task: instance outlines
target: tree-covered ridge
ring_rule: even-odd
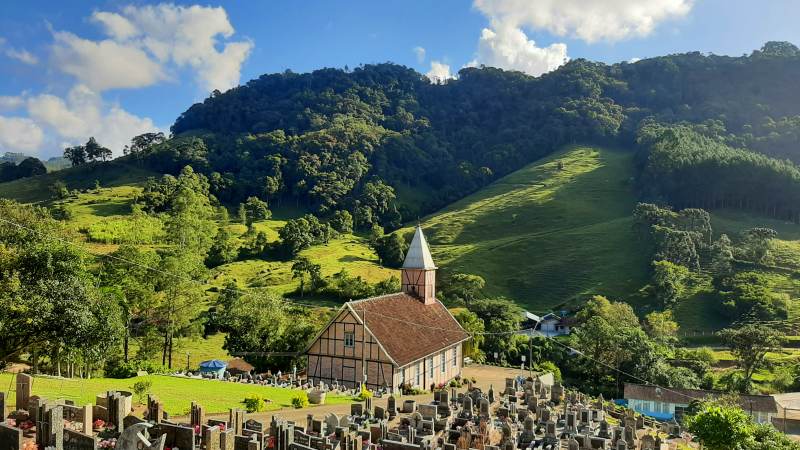
[[[324,215],[345,209],[353,214],[356,227],[368,227],[374,223],[392,227],[451,202],[571,142],[588,141],[634,146],[648,124],[694,123],[708,138],[739,148],[748,147],[767,154],[794,157],[800,129],[800,93],[791,85],[800,73],[800,57],[795,46],[787,43],[767,43],[762,49],[741,57],[706,55],[695,52],[611,65],[577,59],[540,78],[488,67],[461,69],[459,77],[444,84],[433,84],[412,69],[392,64],[365,65],[353,70],[325,69],[303,74],[289,72],[265,75],[224,93],[216,93],[185,111],[172,126],[173,139],[152,141],[152,145],[131,145],[129,159],[141,159],[152,168],[174,173],[187,164],[208,175],[212,193],[224,203],[239,202],[253,195],[273,203],[301,203]],[[688,164],[720,159],[720,148],[712,151],[709,142],[694,138],[680,153],[694,152]],[[789,172],[793,166],[762,159],[758,164],[769,171]],[[738,152],[738,159],[757,158],[751,154]]]

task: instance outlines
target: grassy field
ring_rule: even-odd
[[[126,164],[112,162],[105,165],[89,165],[66,169],[39,176],[17,180],[0,184],[0,197],[9,198],[25,203],[36,203],[50,200],[52,196],[49,187],[57,181],[63,181],[70,190],[76,189],[81,190],[93,187],[96,179],[104,187],[131,186],[138,186],[149,177],[159,175],[151,171]]]
[[[602,294],[619,300],[636,291],[646,282],[648,255],[632,231],[631,213],[636,201],[630,182],[633,171],[631,153],[600,148],[579,146],[566,149],[528,166],[501,179],[424,220],[423,226],[432,245],[435,259],[446,275],[455,272],[474,273],[486,278],[488,294],[507,296],[532,311],[545,311],[592,294]]]
[[[77,405],[94,403],[96,395],[104,393],[109,390],[120,390],[131,391],[133,384],[137,381],[143,379],[151,380],[153,384],[151,391],[163,402],[165,410],[172,415],[184,415],[188,413],[192,401],[196,401],[207,409],[209,413],[227,412],[229,408],[241,408],[243,399],[248,395],[257,394],[268,400],[267,410],[275,410],[291,406],[291,399],[299,390],[252,385],[211,380],[202,380],[153,375],[126,379],[95,378],[91,379],[66,379],[46,377],[35,377],[33,384],[33,394],[50,399],[64,399],[73,400]],[[0,389],[7,393],[12,385],[14,375],[7,373],[0,373]],[[327,395],[326,404],[347,403],[351,401],[351,397]]]

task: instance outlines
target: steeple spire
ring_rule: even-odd
[[[425,238],[420,225],[418,225],[407,252],[401,271],[401,283],[403,292],[414,296],[420,299],[426,305],[435,303],[435,275],[436,267],[432,258],[428,244]]]
[[[428,244],[425,238],[420,225],[417,225],[415,232],[405,258],[402,268],[405,269],[415,269],[434,270],[437,268],[433,261]]]

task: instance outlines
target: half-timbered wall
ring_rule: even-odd
[[[371,389],[380,388],[386,386],[392,388],[397,387],[393,385],[394,375],[394,366],[390,359],[380,347],[377,341],[353,315],[349,310],[344,309],[311,346],[308,351],[308,378],[316,383],[322,381],[329,384],[336,381],[350,388],[356,387],[362,382],[365,365],[367,374],[367,386]],[[352,347],[346,346],[346,333],[352,333],[353,337]]]
[[[420,298],[426,304],[431,304],[436,301],[435,292],[435,270],[413,269],[402,269],[401,274],[401,283],[402,291],[413,296]]]
[[[457,344],[442,351],[409,364],[399,369],[395,375],[395,386],[399,386],[404,383],[408,383],[415,387],[428,389],[432,383],[437,384],[445,383],[461,374],[463,364],[461,344]],[[442,371],[442,355],[444,355],[444,371]],[[417,370],[419,370],[420,376],[417,378]],[[431,376],[431,366],[433,369],[433,376]]]

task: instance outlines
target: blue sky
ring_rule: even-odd
[[[451,78],[464,65],[486,64],[538,75],[553,69],[569,58],[582,57],[609,63],[691,50],[733,55],[748,53],[768,40],[787,40],[800,44],[800,30],[795,23],[800,13],[800,2],[779,0],[760,2],[740,0],[617,0],[329,1],[226,1],[210,3],[179,2],[27,0],[7,2],[0,23],[0,151],[20,151],[44,157],[60,154],[64,146],[82,142],[92,135],[118,153],[132,135],[155,129],[166,130],[178,114],[216,88],[222,90],[263,74],[290,69],[301,73],[318,68],[390,61],[410,66],[437,79]]]

